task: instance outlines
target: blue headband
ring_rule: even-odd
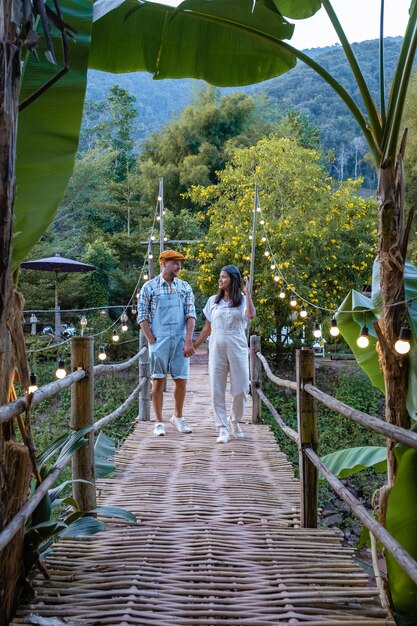
[[[221,271],[225,271],[231,276],[235,278],[238,282],[239,286],[241,285],[241,275],[239,270],[236,266],[232,265],[225,265],[221,270]]]

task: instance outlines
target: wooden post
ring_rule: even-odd
[[[307,528],[317,528],[317,510],[318,474],[317,469],[304,453],[304,448],[310,448],[317,452],[317,425],[315,401],[309,394],[304,391],[304,385],[308,383],[315,384],[314,351],[308,347],[296,351],[297,408],[297,414],[299,438],[299,462],[301,497],[301,526]]]
[[[260,361],[256,354],[256,353],[261,351],[261,342],[260,337],[253,335],[250,338],[250,374],[252,398],[252,423],[257,424],[262,423],[262,407],[261,400],[256,390],[262,387],[262,366]]]
[[[71,427],[75,430],[94,424],[94,341],[92,337],[77,337],[71,340],[71,371],[82,369],[88,373],[86,377],[71,386]],[[73,483],[73,496],[81,510],[86,511],[93,509],[96,505],[95,471],[94,458],[94,432],[86,434],[87,443],[74,453],[72,460],[72,479],[85,479],[90,483]]]
[[[147,380],[139,393],[139,420],[144,421],[150,421],[150,407],[151,399],[150,401],[151,389],[150,371],[149,350],[148,348],[145,353],[139,357],[139,382],[144,376]],[[142,331],[140,331],[139,349],[149,345]]]

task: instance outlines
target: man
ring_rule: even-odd
[[[169,420],[181,433],[191,433],[192,429],[183,417],[183,407],[190,364],[189,357],[195,352],[192,341],[196,315],[194,303],[194,296],[190,285],[177,277],[185,260],[183,255],[173,250],[165,250],[159,257],[161,272],[157,277],[144,284],[139,295],[138,308],[138,322],[149,344],[152,384],[152,399],[156,421],[154,436],[165,436],[165,428],[162,415],[163,403],[163,389],[166,376],[170,372],[175,385],[174,395],[175,407],[174,415]]]

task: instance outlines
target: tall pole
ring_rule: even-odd
[[[258,189],[258,185],[255,183],[254,196],[254,204],[253,217],[252,240],[251,258],[250,269],[250,278],[251,284],[253,284],[255,267],[256,240],[257,218],[257,212],[259,205]]]
[[[155,274],[154,273],[154,266],[153,249],[152,242],[153,241],[149,240],[148,247],[148,254],[149,274],[149,279],[153,279]]]
[[[55,338],[56,344],[61,344],[61,320],[60,307],[58,303],[58,273],[59,272],[55,271]]]
[[[164,252],[164,208],[163,185],[163,177],[160,177],[159,182],[159,193],[158,197],[160,213],[160,253]]]

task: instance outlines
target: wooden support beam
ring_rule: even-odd
[[[262,403],[257,391],[257,390],[262,388],[262,366],[260,361],[257,356],[257,352],[261,352],[261,342],[260,337],[253,335],[250,338],[250,375],[252,398],[252,423],[257,424],[262,424]]]
[[[142,331],[140,331],[140,352],[142,352],[142,348],[147,347],[146,351],[141,354],[139,361],[139,384],[144,377],[146,380],[139,393],[139,420],[144,421],[150,421],[151,390],[150,367],[148,343]]]

